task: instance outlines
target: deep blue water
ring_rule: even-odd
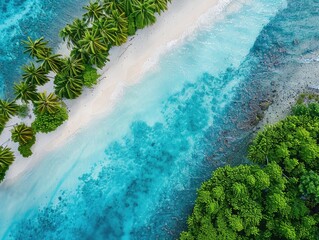
[[[0,3],[0,98],[9,97],[12,92],[13,83],[19,81],[21,74],[20,67],[25,64],[30,60],[27,55],[23,54],[24,49],[21,41],[26,39],[29,35],[33,38],[38,38],[43,36],[50,40],[50,47],[56,47],[61,40],[59,39],[58,34],[59,30],[69,22],[82,13],[82,7],[89,2],[86,0],[77,0],[73,1],[69,0],[2,0]]]
[[[298,60],[302,55],[319,50],[319,0],[306,0],[302,2],[295,0],[283,1],[255,0],[245,4],[236,11],[225,10],[223,19],[213,25],[206,26],[161,58],[156,69],[149,72],[141,83],[128,89],[124,98],[111,115],[98,120],[89,128],[78,133],[67,145],[48,156],[13,189],[0,189],[0,198],[4,206],[0,222],[0,232],[4,239],[175,239],[185,227],[187,215],[191,212],[197,189],[216,167],[226,164],[235,164],[246,161],[243,156],[251,136],[256,117],[260,110],[258,105],[261,100],[274,98],[277,84],[285,84],[279,80],[290,81],[284,76],[286,68],[303,65]]]

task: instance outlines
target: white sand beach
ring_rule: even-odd
[[[128,42],[122,46],[111,49],[110,54],[110,61],[103,70],[100,71],[101,77],[98,85],[91,89],[86,89],[78,99],[66,102],[69,112],[69,120],[62,125],[54,132],[47,134],[37,134],[37,141],[32,150],[34,154],[30,158],[24,159],[17,151],[17,144],[11,143],[8,146],[15,150],[17,158],[10,168],[3,183],[8,185],[21,175],[25,173],[34,166],[51,151],[66,143],[73,135],[89,124],[91,120],[103,115],[108,114],[125,93],[125,88],[138,82],[145,71],[153,66],[160,55],[189,35],[199,26],[205,23],[205,19],[209,18],[209,23],[212,22],[211,18],[217,16],[232,0],[204,0],[200,1],[188,0],[173,0],[167,11],[158,16],[157,21],[154,25],[138,31],[134,37],[130,38]],[[2,135],[0,144],[4,144],[10,136],[10,132],[6,130],[6,133]],[[63,43],[60,47],[59,52],[65,55],[68,51]],[[242,1],[238,1],[238,5]],[[11,121],[9,124],[15,123]]]

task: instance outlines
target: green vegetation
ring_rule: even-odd
[[[0,146],[0,182],[2,181],[5,175],[5,173],[9,167],[13,162],[15,158],[13,153],[10,148]]]
[[[83,74],[83,82],[84,86],[91,88],[92,87],[96,84],[97,84],[97,80],[100,76],[97,72],[97,70],[89,65],[86,65]]]
[[[12,141],[15,142],[19,143],[19,145],[18,149],[22,156],[24,157],[28,157],[32,155],[31,147],[34,145],[36,139],[35,137],[35,133],[33,129],[34,128],[29,127],[24,124],[20,124],[16,126],[11,130],[12,136]]]
[[[307,102],[311,102],[316,101],[314,102],[319,102],[319,95],[318,95],[314,93],[303,93],[301,94],[300,94],[297,100],[297,104],[301,104]]]
[[[26,84],[35,85],[33,86],[37,85],[39,86],[43,85],[49,81],[49,78],[45,75],[48,74],[48,70],[47,72],[43,67],[36,67],[33,62],[28,66],[24,66],[22,69],[24,73],[23,73],[22,77]]]
[[[33,101],[37,100],[38,97],[36,93],[36,85],[23,81],[19,83],[16,83],[14,86],[14,91],[16,98],[17,99],[21,99],[23,102],[28,103],[29,101]]]
[[[35,112],[36,117],[35,121],[31,125],[33,129],[37,132],[47,133],[53,131],[61,125],[62,125],[62,123],[68,119],[68,115],[67,110],[63,107],[58,107],[55,112],[51,113],[47,111],[43,113],[37,112]]]
[[[27,158],[28,157],[32,155],[31,147],[35,144],[36,140],[36,138],[34,135],[33,138],[31,140],[24,144],[20,144],[18,148],[18,150],[22,156]]]
[[[213,174],[212,178],[203,184],[199,190],[193,213],[188,220],[188,231],[181,234],[181,239],[278,239],[318,239],[319,233],[319,148],[318,144],[319,136],[319,103],[311,103],[307,105],[298,105],[294,107],[291,116],[273,126],[268,127],[257,135],[249,149],[248,157],[255,165],[242,165],[235,167],[228,166],[217,169]]]
[[[72,99],[74,99],[80,96],[82,92],[83,88],[83,80],[76,77],[71,77],[66,75],[60,74],[56,75],[54,82],[55,84],[55,94],[61,98]]]
[[[5,125],[7,121],[5,117],[1,114],[0,115],[0,135],[4,129]]]
[[[13,101],[10,101],[0,100],[0,114],[4,120],[8,120],[17,113],[18,109],[18,105]]]
[[[31,129],[33,133],[32,140],[23,143],[19,141],[19,150],[23,156],[30,156],[32,153],[30,149],[35,141],[35,132],[42,132],[47,133],[54,130],[64,122],[68,117],[67,111],[63,106],[62,99],[74,99],[80,96],[84,87],[91,87],[96,84],[99,77],[96,68],[102,68],[108,60],[109,50],[114,46],[118,46],[126,42],[129,35],[134,35],[137,29],[143,28],[154,23],[156,19],[155,14],[166,10],[169,0],[94,0],[84,7],[86,11],[81,19],[76,19],[60,31],[60,36],[66,42],[71,51],[70,57],[64,58],[58,54],[54,53],[48,42],[42,37],[35,40],[29,37],[23,43],[25,47],[25,53],[32,57],[33,61],[22,67],[22,81],[14,85],[15,100],[11,101],[0,100],[0,134],[11,117],[17,115],[22,118],[28,117],[29,108],[25,105],[19,105],[15,102],[20,99],[23,103],[32,103],[32,109],[36,116],[35,121],[31,124]],[[38,93],[37,87],[42,86],[50,81],[52,74],[54,77],[54,93]],[[19,133],[18,128],[27,127],[24,125],[19,125],[12,130],[13,135],[11,140],[15,141]],[[21,131],[19,137],[23,136]]]
[[[12,140],[21,144],[25,144],[31,140],[33,138],[34,134],[32,128],[25,125],[25,124],[21,124],[16,126],[11,130],[12,136]]]
[[[60,108],[61,104],[61,103],[58,97],[52,93],[48,94],[48,96],[46,92],[38,94],[38,98],[35,102],[34,100],[35,109],[35,113],[44,114],[44,113],[48,113],[52,114],[54,113]]]

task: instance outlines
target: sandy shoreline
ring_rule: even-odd
[[[138,82],[144,73],[155,64],[159,56],[169,49],[172,45],[177,44],[186,36],[192,33],[197,27],[201,25],[206,14],[210,16],[219,12],[227,6],[231,0],[208,0],[197,2],[195,5],[193,0],[173,0],[167,11],[158,16],[157,22],[153,25],[140,31],[125,44],[119,47],[113,48],[110,52],[110,61],[103,70],[100,71],[101,76],[100,81],[93,89],[86,89],[78,99],[71,101],[65,101],[69,110],[69,120],[52,133],[46,134],[37,134],[37,141],[32,150],[34,154],[30,158],[26,159],[16,153],[16,159],[10,168],[3,183],[8,184],[33,167],[43,157],[50,152],[66,143],[72,136],[85,127],[94,119],[109,113],[125,92],[125,88]],[[68,51],[63,43],[60,47],[59,52],[65,55]],[[12,143],[8,146],[17,152],[17,144]],[[9,138],[8,133],[4,138]]]

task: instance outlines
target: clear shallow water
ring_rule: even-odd
[[[8,97],[12,91],[12,84],[20,80],[20,67],[28,62],[28,58],[27,55],[23,54],[23,48],[21,41],[26,39],[28,35],[34,38],[38,38],[43,36],[50,40],[51,47],[56,47],[59,42],[58,33],[63,26],[81,14],[82,10],[81,6],[83,6],[89,1],[85,0],[77,0],[73,1],[69,0],[2,0],[0,3],[0,85],[0,98]]]
[[[185,218],[191,210],[195,195],[195,190],[203,180],[207,179],[215,167],[228,163],[233,163],[227,155],[235,152],[238,156],[237,162],[243,161],[241,153],[250,136],[251,124],[255,116],[259,100],[272,95],[272,80],[284,73],[283,69],[296,63],[296,58],[305,52],[317,49],[318,9],[318,1],[306,1],[301,4],[296,1],[290,1],[287,9],[277,12],[285,6],[285,1],[263,1],[259,0],[250,2],[212,26],[206,27],[161,58],[157,68],[147,74],[141,83],[128,89],[124,98],[113,113],[106,118],[97,120],[89,129],[82,130],[65,146],[46,158],[16,186],[9,189],[0,188],[0,199],[4,206],[0,218],[0,236],[5,239],[48,239],[174,239],[185,226]],[[298,31],[303,27],[308,27],[310,31]],[[305,16],[314,21],[304,21]]]

